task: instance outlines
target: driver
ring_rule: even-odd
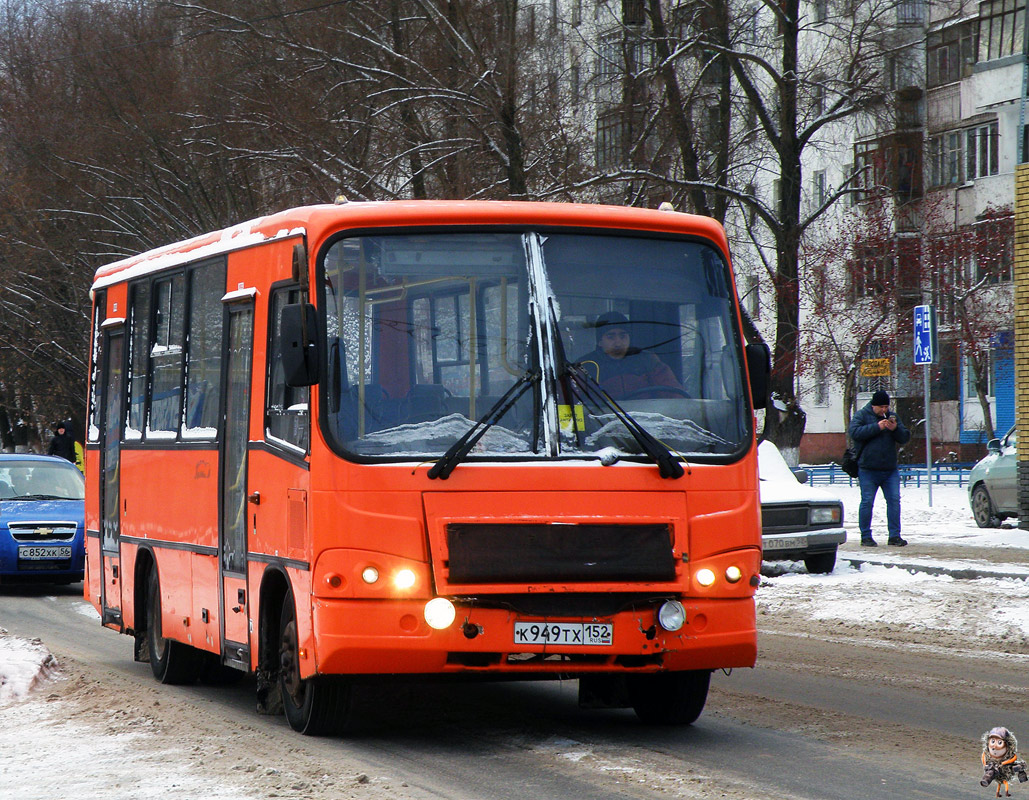
[[[597,348],[581,358],[580,362],[611,398],[619,399],[645,391],[653,387],[652,397],[678,396],[682,395],[682,387],[668,366],[654,354],[631,346],[628,318],[616,311],[608,311],[598,317],[594,324]],[[662,392],[660,387],[666,387],[675,391]]]

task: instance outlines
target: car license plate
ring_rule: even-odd
[[[763,547],[765,550],[788,549],[795,549],[807,547],[808,541],[808,537],[804,535],[786,537],[768,538],[763,541]]]
[[[59,546],[18,546],[18,557],[22,560],[26,560],[71,559],[72,549],[70,545],[63,545]]]
[[[537,645],[591,646],[611,646],[613,639],[613,623],[557,623],[535,622],[515,622],[514,627],[514,644]]]

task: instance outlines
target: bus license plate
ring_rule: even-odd
[[[514,644],[519,645],[607,646],[611,646],[613,639],[613,623],[556,623],[534,622],[514,622]]]
[[[62,545],[60,546],[19,546],[18,551],[18,556],[20,560],[71,559],[72,549],[70,545]]]

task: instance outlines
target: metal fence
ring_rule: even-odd
[[[857,479],[849,477],[835,462],[827,465],[802,465],[808,475],[808,483],[812,485],[838,483],[853,486],[857,485]],[[948,463],[933,465],[931,477],[933,485],[939,484],[963,486],[967,484],[969,472],[974,464],[970,463]],[[902,486],[913,485],[918,487],[928,484],[929,478],[925,466],[901,465],[899,469]]]

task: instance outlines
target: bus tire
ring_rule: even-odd
[[[162,632],[160,591],[157,570],[154,566],[149,570],[147,581],[147,639],[151,669],[156,679],[161,683],[174,685],[194,683],[199,676],[203,663],[203,654],[195,648],[180,642],[162,637]]]
[[[689,725],[699,717],[706,703],[711,673],[707,669],[698,671],[668,672],[627,676],[627,686],[630,703],[639,719],[646,724],[665,725]]]
[[[304,679],[300,678],[299,649],[296,620],[292,595],[288,593],[284,599],[280,620],[279,654],[280,658],[278,682],[285,716],[291,728],[304,735],[320,736],[341,734],[347,729],[350,713],[350,684],[345,679],[328,676],[321,676]]]

